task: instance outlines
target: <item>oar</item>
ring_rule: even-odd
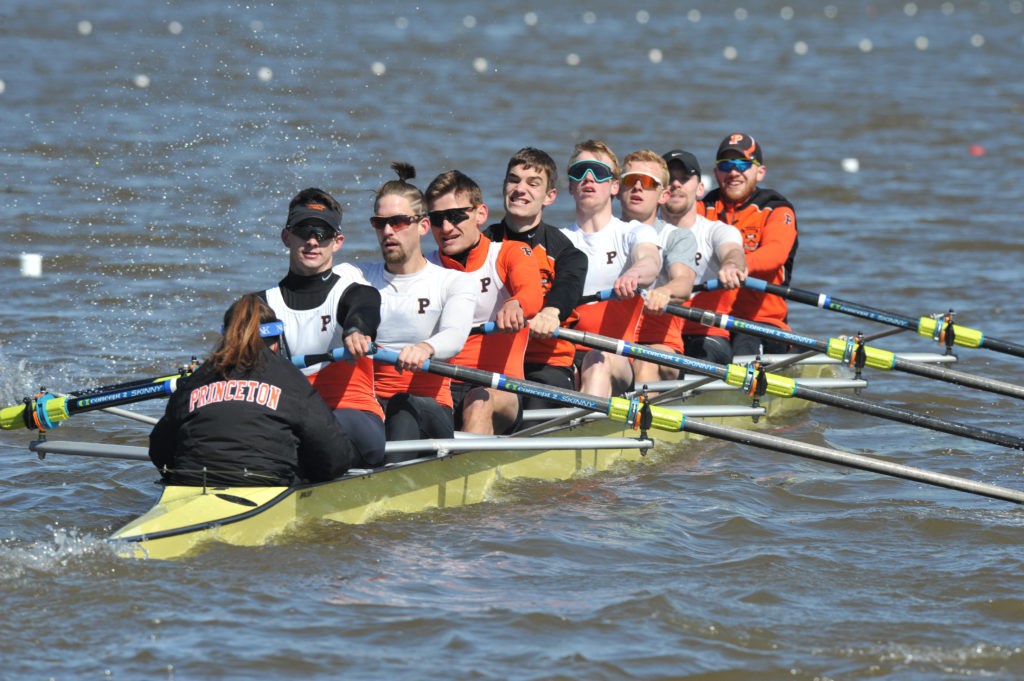
[[[51,393],[44,393],[32,398],[26,398],[23,404],[0,409],[0,429],[11,430],[24,428],[44,431],[54,428],[74,414],[102,409],[169,395],[175,390],[180,375],[148,380],[143,386],[124,389],[119,388],[78,397],[74,396],[66,396],[58,397]]]
[[[820,354],[814,350],[786,356],[764,367],[765,372],[777,372],[787,367]],[[718,379],[711,376],[707,376],[683,388],[675,389],[660,394],[652,400],[657,403],[666,401],[682,393],[694,390]],[[868,342],[903,332],[903,329],[891,328],[876,333],[863,338],[863,342]]]
[[[982,331],[947,323],[943,320],[924,316],[916,319],[896,313],[842,300],[820,293],[769,283],[759,279],[748,277],[743,284],[747,288],[776,295],[790,300],[914,331],[922,336],[932,338],[938,342],[944,341],[967,347],[980,347],[1024,358],[1024,345],[986,336]],[[710,280],[703,286],[707,290],[715,290],[721,287],[717,280]]]
[[[819,352],[831,358],[850,363],[862,359],[866,366],[878,369],[899,371],[1020,399],[1024,399],[1024,386],[987,378],[968,373],[900,358],[890,351],[866,346],[854,340],[834,338],[823,340],[801,335],[772,326],[696,308],[672,304],[667,304],[665,312],[707,326],[745,333],[759,337],[781,340],[796,346]]]
[[[621,398],[603,398],[523,380],[510,378],[502,374],[449,364],[435,360],[427,360],[422,370],[443,376],[483,386],[546,399],[607,414],[611,419],[629,424],[635,423],[638,418],[650,419],[650,426],[660,430],[689,432],[780,452],[915,481],[1024,505],[1024,492],[925,470],[819,446],[795,442],[776,436],[748,431],[689,418],[676,411]],[[372,355],[376,361],[397,362],[397,352],[379,349]]]
[[[776,396],[801,398],[810,401],[855,411],[951,434],[1018,449],[1024,449],[1024,438],[946,420],[897,407],[871,402],[862,398],[802,386],[794,379],[734,364],[726,366],[671,353],[662,352],[649,347],[571,329],[559,328],[556,335],[578,344],[641,360],[716,377],[729,385],[745,390],[752,395],[763,391]]]

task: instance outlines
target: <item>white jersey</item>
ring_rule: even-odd
[[[434,350],[434,357],[440,360],[450,359],[461,351],[472,325],[472,316],[476,302],[476,283],[472,277],[456,270],[447,269],[430,262],[414,274],[393,274],[387,271],[383,262],[359,265],[367,280],[381,295],[381,321],[377,331],[376,342],[383,348],[398,351],[408,345],[426,341]]]
[[[695,284],[702,284],[711,279],[716,279],[722,264],[718,254],[718,248],[723,244],[734,243],[742,247],[742,236],[737,228],[722,222],[710,220],[703,216],[698,214],[695,222],[689,229],[697,240],[696,273]]]
[[[613,216],[607,225],[597,233],[585,233],[575,222],[572,226],[560,228],[561,232],[567,236],[573,244],[588,256],[588,270],[582,295],[589,295],[611,288],[615,281],[630,264],[630,256],[636,246],[643,243],[650,243],[660,247],[658,234],[652,226],[638,221],[625,222]]]
[[[267,302],[284,325],[284,335],[288,350],[292,356],[325,353],[343,346],[343,332],[336,317],[339,303],[346,290],[353,284],[368,284],[360,270],[353,265],[345,263],[334,267],[332,271],[340,277],[324,300],[318,307],[306,310],[295,310],[287,306],[278,286],[266,290]],[[300,369],[307,376],[318,373],[328,363],[320,363]]]
[[[498,258],[504,242],[493,242],[488,243],[488,250],[485,261],[478,269],[463,273],[474,282],[474,292],[475,304],[472,325],[480,325],[496,319],[498,311],[512,297],[505,283],[499,275],[497,264]],[[443,268],[438,250],[426,255],[429,262]]]

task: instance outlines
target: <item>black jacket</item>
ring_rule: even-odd
[[[270,486],[329,480],[344,474],[352,463],[355,450],[347,435],[338,424],[331,411],[305,377],[287,360],[265,349],[261,355],[259,365],[249,372],[237,367],[224,379],[206,362],[180,383],[168,402],[164,415],[150,434],[149,457],[159,469],[168,468],[163,480],[169,484]]]

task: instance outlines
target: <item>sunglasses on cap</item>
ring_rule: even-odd
[[[587,174],[589,173],[595,182],[601,183],[614,179],[614,174],[612,168],[606,163],[595,160],[580,160],[570,165],[568,172],[568,177],[572,180],[579,182],[583,181]]]
[[[748,170],[754,165],[759,165],[756,161],[748,159],[724,159],[716,161],[715,167],[718,171],[723,173],[727,173],[735,170],[742,173]]]
[[[289,231],[297,237],[303,240],[307,240],[312,237],[319,242],[329,241],[337,237],[338,233],[329,227],[321,223],[304,223],[289,228]]]
[[[375,215],[369,218],[370,224],[375,230],[382,231],[389,225],[393,227],[395,231],[400,231],[409,227],[423,216],[398,214],[390,216],[379,216]]]
[[[641,171],[632,171],[622,176],[621,181],[622,186],[629,188],[633,187],[639,180],[643,189],[648,190],[653,190],[663,187],[661,179],[651,174]]]
[[[431,226],[435,228],[441,228],[446,221],[456,225],[464,221],[469,217],[469,213],[477,208],[477,204],[463,208],[455,208],[440,210],[430,211],[428,215]]]

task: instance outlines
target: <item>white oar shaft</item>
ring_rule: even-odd
[[[786,439],[760,432],[741,430],[713,423],[688,419],[683,427],[687,431],[811,459],[818,460],[886,475],[1016,503],[1024,505],[1024,491],[974,481],[959,477],[925,470],[856,454]]]

